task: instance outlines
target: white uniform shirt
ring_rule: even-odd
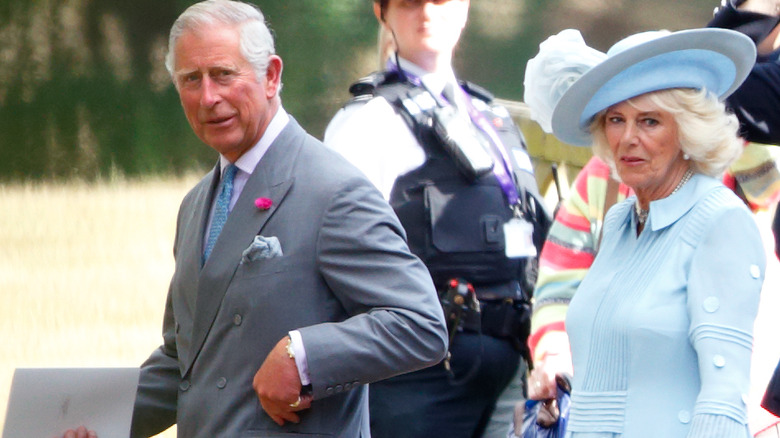
[[[325,145],[337,151],[363,172],[388,200],[393,186],[398,177],[421,166],[426,161],[426,154],[402,117],[388,101],[381,97],[374,97],[364,104],[352,103],[341,109],[334,117],[327,127],[324,138]],[[400,63],[404,71],[420,78],[427,89],[436,96],[440,95],[447,83],[457,83],[454,73],[451,69],[444,73],[429,73],[409,61],[400,58]]]

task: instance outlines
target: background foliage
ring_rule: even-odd
[[[178,14],[194,1],[116,0],[0,0],[0,182],[24,180],[94,179],[118,176],[180,174],[212,165],[214,153],[200,143],[188,127],[162,62],[166,51],[167,32]],[[662,28],[677,29],[704,25],[711,15],[716,0],[663,1],[615,0],[472,0],[470,22],[456,56],[456,70],[461,76],[491,89],[498,97],[521,101],[524,66],[545,37],[569,26],[581,29],[586,41],[603,50],[620,37],[635,31]],[[347,98],[348,83],[378,68],[376,44],[377,26],[369,0],[257,0],[277,37],[277,50],[285,62],[283,99],[285,108],[314,135],[320,138],[329,119]]]

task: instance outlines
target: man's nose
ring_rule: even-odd
[[[201,97],[200,102],[201,106],[209,108],[212,107],[218,103],[220,99],[218,85],[213,82],[209,77],[205,77],[202,82],[201,91]]]

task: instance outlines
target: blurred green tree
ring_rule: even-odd
[[[150,174],[182,173],[192,169],[205,169],[214,163],[214,154],[193,135],[182,113],[177,96],[163,65],[169,28],[180,12],[196,1],[116,0],[0,0],[0,121],[0,181],[75,178],[90,180],[118,175],[134,177]],[[599,48],[631,32],[666,27],[672,29],[704,25],[716,0],[642,2],[638,0],[472,0],[470,21],[455,59],[455,67],[460,76],[490,88],[497,96],[521,101],[524,66],[546,36],[567,27],[580,28],[588,42]],[[257,0],[277,38],[277,51],[285,61],[283,97],[284,107],[315,136],[321,136],[330,118],[349,97],[346,89],[352,81],[378,68],[377,27],[370,0]]]

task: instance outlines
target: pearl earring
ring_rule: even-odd
[[[690,156],[686,153],[685,152],[683,156],[684,160],[689,160],[690,158]]]

